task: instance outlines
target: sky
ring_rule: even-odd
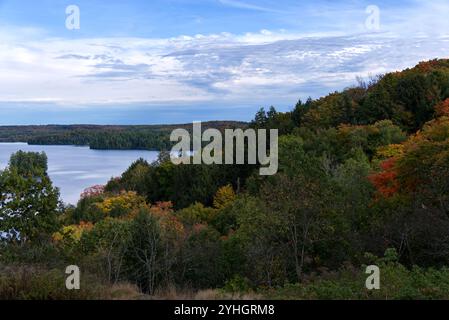
[[[290,110],[299,99],[316,98],[355,84],[357,76],[365,78],[414,66],[420,61],[449,56],[449,1],[401,0],[397,1],[327,0],[302,1],[298,0],[107,0],[0,0],[0,125],[29,124],[137,124],[182,123],[211,120],[250,120],[258,108],[273,106],[282,111]],[[79,28],[73,28],[77,20],[70,9],[74,6],[79,9]]]

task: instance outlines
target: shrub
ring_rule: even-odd
[[[20,266],[15,265],[5,266],[0,266],[0,300],[58,300],[81,299],[103,299],[110,298],[107,287],[88,275],[81,277],[80,290],[68,290],[65,285],[66,277],[63,269],[48,269],[38,266]]]

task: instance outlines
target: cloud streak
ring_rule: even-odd
[[[231,0],[219,0],[217,1],[223,5],[228,6],[235,8],[241,9],[258,11],[267,12],[281,12],[276,10],[260,6],[241,1]]]
[[[88,37],[76,39],[50,37],[44,32],[37,29],[15,32],[14,28],[4,28],[0,34],[0,108],[6,104],[40,105],[54,105],[62,110],[71,108],[96,105],[109,108],[117,105],[144,106],[148,107],[165,105],[173,108],[182,106],[215,105],[230,109],[234,106],[257,105],[262,106],[273,105],[284,106],[293,105],[298,98],[318,97],[354,84],[358,75],[364,77],[410,67],[423,60],[449,57],[449,21],[435,14],[430,24],[422,23],[431,18],[433,10],[443,13],[448,12],[449,4],[439,1],[428,3],[415,1],[415,6],[401,11],[407,19],[399,17],[399,9],[381,10],[382,27],[379,33],[360,33],[325,31],[313,34],[296,31],[274,30],[234,34],[228,32],[155,38],[143,37]],[[224,5],[261,12],[272,8],[265,2],[260,5],[233,0],[220,0]],[[359,22],[363,26],[363,14]]]
[[[218,101],[225,103],[293,103],[295,99],[309,95],[316,97],[353,84],[356,77],[388,72],[412,66],[422,60],[439,57],[446,57],[449,50],[449,37],[427,38],[419,37],[406,39],[385,34],[321,37],[307,37],[281,32],[270,32],[266,30],[256,34],[235,35],[229,34],[202,35],[164,39],[121,38],[67,40],[61,39],[50,39],[45,41],[0,45],[0,102],[50,102],[65,105],[138,103],[151,104],[169,104],[204,103]]]

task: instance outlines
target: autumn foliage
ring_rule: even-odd
[[[381,163],[381,172],[373,174],[368,177],[373,184],[376,188],[380,195],[387,198],[394,196],[398,192],[400,184],[397,179],[397,174],[395,166],[397,159],[395,158],[391,158]]]
[[[81,195],[80,196],[81,199],[103,195],[105,187],[104,185],[96,185],[85,189]]]
[[[448,98],[435,106],[435,111],[437,116],[449,116],[449,98]]]
[[[389,262],[405,277],[407,269],[398,269],[399,263],[415,271],[414,266],[435,268],[446,266],[449,258],[449,60],[422,63],[415,68],[386,75],[369,85],[346,90],[318,100],[309,99],[305,104],[299,102],[293,112],[260,111],[251,125],[257,128],[279,128],[279,173],[269,177],[257,175],[256,166],[184,165],[176,166],[163,156],[154,163],[138,160],[119,178],[112,179],[105,188],[98,186],[86,190],[75,208],[67,208],[58,218],[61,223],[52,232],[51,245],[62,251],[62,266],[76,262],[112,283],[122,280],[137,285],[142,292],[153,295],[166,288],[254,290],[275,290],[289,284],[285,289],[302,291],[302,298],[341,297],[343,290],[335,284],[340,268],[352,278],[356,266]],[[408,277],[413,288],[437,298],[432,282],[414,277]],[[362,298],[372,298],[371,293],[365,291],[364,280],[358,279],[348,292],[360,290]],[[315,280],[326,287],[316,297],[304,289]],[[7,191],[0,202],[6,209],[19,203],[11,202],[11,191]],[[11,173],[3,179],[4,190],[15,190],[9,186],[17,178]],[[399,288],[405,282],[398,278],[390,282]],[[400,296],[410,298],[410,290],[403,290]],[[380,289],[378,297],[391,297]],[[32,188],[27,188],[29,199],[33,198]]]
[[[215,195],[213,203],[215,208],[220,209],[224,208],[234,201],[236,196],[234,191],[231,185],[227,185],[220,188]]]

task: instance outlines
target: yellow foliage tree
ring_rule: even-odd
[[[119,217],[123,217],[129,215],[132,211],[137,209],[146,204],[144,198],[140,196],[135,192],[131,191],[123,192],[119,195],[105,198],[103,202],[97,204],[98,208],[103,212],[105,216]]]
[[[62,241],[77,242],[81,239],[83,232],[89,231],[93,228],[93,224],[89,222],[82,222],[78,225],[70,225],[62,227],[60,231],[54,233],[52,237],[54,241],[58,242]]]
[[[402,144],[391,144],[389,145],[380,147],[376,150],[375,159],[378,160],[385,160],[394,157],[401,157],[404,153],[404,145]]]
[[[216,193],[214,197],[213,204],[215,208],[220,209],[227,207],[230,204],[235,200],[236,196],[236,195],[231,185],[227,185],[220,188],[219,189]]]

